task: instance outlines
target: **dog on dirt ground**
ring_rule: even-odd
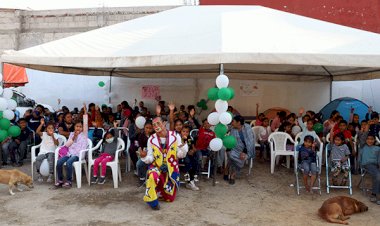
[[[14,170],[0,170],[0,183],[3,184],[7,184],[9,187],[9,193],[12,195],[16,194],[13,191],[14,188],[18,189],[19,191],[23,191],[22,189],[18,187],[19,184],[23,184],[30,188],[33,188],[33,182],[31,177],[24,173],[16,169],[12,169]]]
[[[355,199],[349,197],[343,196],[338,196],[329,199],[324,202],[318,212],[319,216],[327,221],[332,223],[336,223],[348,225],[348,223],[346,220],[350,218],[348,215],[353,215],[351,214],[358,213],[368,211],[368,207],[363,203]]]

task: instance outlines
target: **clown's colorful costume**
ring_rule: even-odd
[[[147,173],[146,190],[144,201],[148,203],[152,207],[158,206],[158,198],[162,197],[164,201],[173,202],[176,195],[177,186],[179,186],[179,172],[178,159],[186,156],[188,149],[188,145],[186,144],[182,145],[182,141],[180,136],[175,134],[173,131],[168,131],[166,137],[159,137],[155,133],[149,138],[147,146],[147,156],[141,159],[145,163],[150,165]]]

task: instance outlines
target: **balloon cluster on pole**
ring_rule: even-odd
[[[235,92],[232,87],[228,87],[229,83],[229,79],[225,74],[220,74],[216,79],[216,87],[210,88],[207,93],[209,100],[215,101],[215,107],[216,111],[209,114],[207,119],[210,124],[215,126],[215,133],[217,137],[210,141],[210,149],[214,151],[218,151],[224,146],[229,149],[232,149],[236,144],[236,138],[232,136],[226,136],[228,130],[227,125],[231,123],[232,119],[232,114],[229,112],[227,112],[228,108],[228,101],[234,98]]]
[[[14,110],[15,110],[17,106],[17,102],[13,99],[12,100],[13,94],[13,90],[9,88],[2,89],[1,87],[0,92],[0,96],[1,94],[0,101],[0,142],[4,141],[7,137],[17,137],[21,134],[21,130],[19,126],[13,125],[11,125],[11,120],[13,120],[15,116]]]

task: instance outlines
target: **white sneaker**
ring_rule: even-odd
[[[39,173],[37,181],[39,182],[43,182],[43,176],[40,174]]]
[[[194,181],[190,181],[190,182],[186,184],[186,188],[190,189],[194,191],[198,191],[199,189],[195,184],[195,182]]]
[[[51,174],[50,173],[46,181],[47,183],[51,183],[53,180],[53,175]]]
[[[184,176],[185,181],[188,181],[186,182],[190,181],[190,176],[187,172]]]

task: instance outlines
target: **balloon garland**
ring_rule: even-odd
[[[215,127],[215,133],[217,137],[210,141],[210,149],[213,151],[218,151],[224,146],[229,149],[235,148],[237,142],[235,137],[231,136],[226,136],[228,130],[227,125],[231,123],[233,117],[231,113],[227,112],[228,108],[228,101],[234,98],[235,92],[232,87],[228,87],[229,83],[229,79],[225,74],[220,74],[216,79],[216,87],[210,88],[207,93],[208,95],[208,99],[215,101],[215,107],[216,111],[209,114],[207,119],[209,123]]]
[[[12,137],[17,137],[21,134],[21,130],[19,126],[13,125],[11,125],[11,120],[13,120],[15,116],[14,110],[15,110],[17,106],[17,102],[15,100],[11,99],[13,96],[13,90],[9,88],[2,89],[1,87],[0,91],[0,95],[3,97],[0,97],[0,142],[4,141],[7,137],[11,136]]]

